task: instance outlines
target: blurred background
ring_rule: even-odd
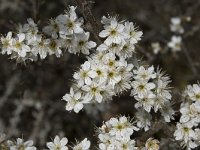
[[[133,98],[129,97],[129,93],[125,93],[119,97],[115,97],[111,103],[102,104],[97,106],[93,105],[88,106],[85,110],[77,114],[65,110],[65,102],[61,101],[63,95],[68,92],[72,82],[72,75],[86,59],[83,55],[77,56],[66,52],[61,58],[50,56],[44,60],[36,62],[24,64],[17,64],[15,60],[11,60],[5,55],[0,55],[0,132],[6,133],[9,138],[22,137],[25,139],[31,139],[35,141],[35,145],[39,148],[44,148],[45,142],[50,141],[55,135],[66,136],[71,143],[86,137],[96,144],[97,140],[94,136],[95,133],[94,128],[100,126],[103,121],[120,114],[125,115],[134,116],[134,102]],[[143,0],[95,0],[87,2],[98,22],[104,14],[119,15],[119,19],[133,21],[144,33],[142,40],[137,47],[137,56],[148,63],[159,67],[166,71],[171,77],[174,97],[172,101],[176,102],[180,101],[180,93],[189,82],[191,84],[199,80],[200,56],[200,0]],[[5,34],[9,31],[15,31],[18,23],[25,23],[27,18],[33,18],[38,23],[40,27],[47,24],[49,19],[55,17],[64,12],[68,5],[77,5],[75,0],[0,0],[0,33]],[[171,17],[191,17],[191,21],[182,24],[185,30],[183,42],[187,52],[183,51],[175,53],[165,48],[168,41],[170,41],[172,34],[170,30],[170,21]],[[160,53],[154,55],[151,45],[154,42],[159,42],[162,48]],[[82,16],[79,7],[78,10],[79,17]],[[192,69],[191,65],[196,68],[196,72]],[[157,138],[161,138],[158,133]],[[188,59],[188,54],[191,59]]]

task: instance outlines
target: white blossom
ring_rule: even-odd
[[[79,91],[75,93],[74,89],[72,88],[70,88],[70,94],[66,94],[63,96],[63,100],[67,102],[66,109],[66,110],[70,111],[73,110],[77,113],[83,108],[83,104],[87,102],[85,100],[84,102],[81,98],[81,92],[79,92]]]
[[[137,127],[142,128],[144,128],[145,131],[149,130],[149,129],[151,125],[152,117],[148,112],[143,109],[139,109],[136,113],[136,115],[135,113],[136,117]]]
[[[139,43],[137,42],[140,41],[143,34],[143,32],[142,31],[138,31],[137,26],[136,28],[133,24],[133,22],[125,22],[125,32],[128,34],[130,42],[133,44]]]
[[[159,144],[160,142],[156,139],[150,138],[146,141],[145,146],[146,150],[159,150]]]
[[[74,145],[73,150],[89,150],[91,144],[89,140],[86,138],[84,140],[79,143],[75,146]]]
[[[174,52],[181,51],[182,40],[181,36],[173,36],[172,35],[171,40],[171,41],[167,43],[169,44],[167,44],[169,48],[172,48],[170,49]]]
[[[151,48],[152,46],[153,52],[154,54],[158,54],[161,50],[161,48],[160,43],[156,42],[152,43],[151,44]]]
[[[59,136],[55,136],[54,140],[52,141],[54,142],[50,142],[46,143],[46,147],[47,146],[49,150],[68,150],[68,147],[65,145],[68,143],[68,139],[64,137],[63,137],[61,140]]]
[[[122,42],[127,35],[124,32],[124,25],[120,23],[119,23],[115,20],[111,20],[110,24],[108,25],[106,25],[104,26],[105,30],[101,31],[99,34],[100,37],[105,38],[106,38],[105,43],[105,44],[109,45],[113,43],[114,43],[118,44]]]
[[[8,139],[7,144],[10,149],[11,150],[22,150],[20,149],[25,150],[36,150],[36,148],[37,147],[33,146],[33,141],[29,140],[30,141],[24,141],[23,139],[17,138],[16,142],[14,142],[9,140]]]
[[[2,47],[1,50],[2,48],[1,52],[2,54],[6,54],[5,53],[9,55],[12,53],[13,49],[13,43],[12,32],[8,32],[6,36],[7,37],[3,37],[2,35],[1,40]]]
[[[184,33],[184,29],[181,24],[181,18],[179,17],[172,17],[171,20],[170,29],[171,31],[176,33],[183,34]]]

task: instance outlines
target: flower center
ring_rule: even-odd
[[[55,41],[51,41],[50,46],[53,50],[54,49],[56,48],[56,42]]]
[[[113,77],[114,75],[114,73],[113,72],[109,72],[108,76],[109,74],[109,77]]]
[[[109,66],[113,66],[114,64],[113,60],[112,62],[111,60],[108,64]]]
[[[94,87],[91,89],[94,94],[97,90],[97,89],[98,88]]]
[[[84,41],[79,41],[79,46],[82,46],[86,43]]]
[[[137,87],[141,90],[142,90],[146,87],[144,85],[140,85]]]
[[[25,150],[25,149],[24,145],[20,145],[17,150]]]
[[[73,21],[72,23],[71,21],[66,25],[70,28],[74,27]]]
[[[114,30],[111,30],[110,34],[113,36],[117,34],[116,30],[112,29]]]
[[[185,127],[183,128],[185,132],[188,132],[189,130],[189,128]]]
[[[122,147],[124,148],[122,149],[127,149],[129,147],[125,144],[124,143]]]
[[[95,72],[99,75],[101,75],[103,73],[99,70],[98,70]]]
[[[55,150],[61,150],[61,148],[58,144],[55,148]]]
[[[19,49],[22,47],[22,43],[21,42],[17,42],[15,45],[16,48]]]
[[[200,94],[196,94],[195,98],[196,96],[196,99],[200,99]]]

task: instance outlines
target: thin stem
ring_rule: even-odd
[[[100,30],[100,28],[99,24],[96,20],[91,11],[88,5],[88,4],[87,0],[76,0],[78,7],[80,7],[81,10],[86,21],[90,24],[91,28],[93,34],[95,39],[96,39],[97,43],[100,44],[101,42],[101,40],[98,35]]]

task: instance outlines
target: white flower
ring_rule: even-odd
[[[124,139],[118,142],[116,142],[117,148],[117,150],[137,150],[137,147],[135,147],[135,143],[136,143],[134,140]]]
[[[172,41],[168,42],[168,47],[172,49],[173,52],[181,51],[181,48],[182,40],[181,36],[173,36],[172,35],[171,40]]]
[[[158,79],[157,81],[156,94],[157,95],[161,97],[162,97],[163,101],[166,101],[171,100],[172,97],[168,86],[169,82],[170,81],[166,81],[162,79]]]
[[[75,36],[75,40],[73,41],[74,43],[73,42],[74,46],[74,53],[78,53],[82,52],[83,54],[88,55],[90,54],[89,50],[95,47],[96,47],[96,43],[92,41],[88,41],[90,35],[89,32],[85,32],[87,33],[77,34]]]
[[[83,23],[83,19],[82,18],[78,19],[75,11],[76,7],[72,6],[70,6],[69,11],[64,15],[60,15],[56,18],[57,20],[60,24],[60,29],[59,33],[62,35],[71,35],[75,33],[77,34],[78,33],[83,33],[83,31],[82,27],[81,27]]]
[[[55,137],[53,142],[49,142],[45,145],[47,146],[49,150],[68,150],[68,147],[65,145],[68,143],[68,139],[64,137],[61,139],[60,140],[59,136],[57,136]]]
[[[157,140],[152,138],[150,138],[146,141],[145,148],[148,150],[159,150],[159,143],[161,143]]]
[[[55,57],[60,57],[62,53],[62,52],[61,48],[62,44],[60,40],[53,40],[53,38],[50,42],[48,48],[49,46],[49,53],[50,55],[54,54],[57,56]]]
[[[120,119],[115,118],[111,118],[109,121],[109,122],[112,127],[109,133],[113,136],[115,136],[117,140],[118,139],[127,139],[128,137],[128,140],[133,133],[135,129],[137,132],[139,129],[137,127],[133,126],[134,125],[130,122],[129,122],[128,118],[127,118],[124,116],[120,117],[118,118]]]
[[[168,101],[167,101],[161,106],[160,110],[161,114],[164,118],[165,122],[170,122],[170,120],[174,120],[174,117],[173,117],[175,113],[175,112],[172,108],[171,103]]]
[[[73,150],[89,150],[91,144],[89,140],[86,138],[84,140],[79,143],[75,146],[74,145]]]
[[[192,130],[193,125],[190,123],[185,124],[177,123],[176,128],[177,126],[176,132],[175,130],[174,135],[176,140],[185,141],[183,142],[188,143],[188,141],[190,141],[194,136],[195,138],[195,133],[193,129]]]
[[[89,100],[89,101],[93,99],[97,101],[99,103],[101,103],[103,99],[103,95],[102,97],[101,92],[105,90],[105,85],[101,83],[102,84],[93,83],[92,84],[83,86],[82,89],[84,91],[88,93],[85,95],[85,99]]]
[[[28,18],[27,21],[29,23],[25,23],[23,26],[23,29],[22,27],[20,32],[28,32],[26,33],[32,32],[33,36],[34,35],[38,32],[38,28],[37,25],[32,18]]]
[[[133,56],[133,53],[135,53],[135,45],[134,47],[133,43],[129,42],[131,41],[126,40],[123,42],[122,43],[121,49],[117,51],[117,55],[120,57],[127,58],[129,58]]]
[[[2,35],[1,39],[1,43],[2,45],[1,50],[2,48],[1,53],[3,54],[7,53],[9,55],[12,53],[13,49],[12,45],[13,43],[12,32],[8,32],[6,36],[7,37],[3,37]]]
[[[74,37],[68,36],[63,38],[62,39],[62,48],[68,50],[69,53],[76,54],[77,52],[78,51],[74,50],[74,46],[73,42],[74,44],[73,40],[74,42]]]
[[[137,31],[137,28],[135,28],[132,22],[125,22],[125,31],[128,35],[131,43],[134,44],[138,43],[138,41],[140,41],[143,34],[143,32],[141,31]]]
[[[143,95],[148,93],[152,91],[151,90],[155,88],[156,87],[154,83],[150,82],[148,83],[147,81],[137,80],[135,82],[134,80],[131,84],[133,88],[131,91],[131,96],[136,95],[138,95],[138,97],[143,97]]]
[[[130,82],[131,78],[124,78],[122,75],[123,79],[122,77],[121,79],[116,85],[115,83],[115,87],[114,87],[117,94],[121,94],[121,93],[130,89],[131,89],[131,80]]]
[[[52,37],[54,39],[58,38],[58,33],[60,29],[59,28],[59,24],[56,18],[55,20],[51,19],[50,19],[50,21],[49,25],[48,25],[43,28],[43,32],[48,35]]]
[[[75,73],[73,77],[77,80],[79,86],[83,86],[84,84],[89,85],[93,82],[92,81],[91,78],[95,78],[96,76],[96,72],[92,70],[91,69],[91,63],[88,61],[85,62],[85,63],[81,65],[82,69],[81,67],[80,71]]]
[[[120,82],[121,78],[121,76],[117,71],[117,69],[109,69],[107,73],[108,75],[108,80],[109,84],[113,86],[113,88],[115,84],[119,82]]]
[[[116,61],[116,57],[114,53],[106,53],[103,57],[101,61],[106,65],[108,66],[108,69],[116,69],[116,67],[118,67],[120,62],[118,61]]]
[[[133,77],[135,78],[133,79],[140,80],[144,80],[149,81],[147,80],[152,79],[156,78],[156,74],[154,70],[154,67],[152,66],[146,69],[142,66],[140,66],[137,70],[133,70],[133,73],[137,75]]]
[[[143,95],[139,96],[135,96],[134,98],[138,101],[135,105],[136,108],[142,107],[148,112],[150,112],[152,107],[153,107],[154,103],[154,101],[155,97],[157,96],[152,93],[144,93]]]
[[[140,130],[138,128],[134,126],[132,121],[128,118],[124,116],[116,118],[112,118],[104,123],[101,128],[100,127],[98,131],[99,135],[98,134],[99,142],[99,149],[102,150],[133,150],[138,148],[136,147],[135,146],[135,141],[131,139],[131,135],[132,135],[134,130],[136,131]]]
[[[38,37],[38,29],[37,24],[35,24],[34,20],[32,18],[28,18],[27,21],[29,23],[24,24],[22,29],[21,30],[23,31],[18,31],[26,34],[26,36],[27,44],[29,45],[33,43],[35,42],[33,41],[36,41]]]
[[[182,102],[180,111],[182,115],[180,119],[181,124],[182,123],[186,123],[190,121],[194,126],[197,126],[200,122],[200,106],[194,103],[191,104],[191,105],[188,103],[183,103]]]
[[[115,22],[117,20],[117,16],[115,16],[113,17],[108,15],[108,17],[104,16],[101,18],[101,23],[104,25],[109,25],[113,19]]]
[[[106,134],[105,135],[101,134],[100,133],[98,137],[100,141],[99,148],[101,150],[116,150],[117,146],[116,148],[116,140],[110,136]]]
[[[122,42],[127,35],[125,34],[124,29],[124,25],[119,23],[115,20],[111,20],[110,25],[106,25],[104,26],[105,30],[101,31],[99,34],[100,37],[105,38],[106,38],[105,43],[105,44],[109,45],[113,43],[117,43],[118,44]]]
[[[23,139],[17,138],[17,141],[15,142],[11,141],[7,141],[7,145],[9,146],[10,150],[36,150],[36,148],[37,147],[33,146],[33,141],[30,140],[25,142],[24,141]]]
[[[149,130],[149,129],[151,125],[152,116],[149,114],[151,113],[149,113],[143,109],[138,109],[138,111],[136,113],[136,117],[137,127],[142,128],[144,128],[145,131]]]
[[[31,51],[32,51],[32,52],[36,57],[39,53],[41,59],[47,58],[46,57],[47,55],[50,50],[49,51],[49,46],[50,40],[48,39],[43,39],[43,38],[41,35],[39,39],[38,37],[38,40],[33,44],[34,46]]]
[[[101,83],[106,82],[107,78],[107,67],[103,64],[102,64],[99,62],[95,63],[92,63],[91,69],[96,72],[95,79],[97,82]]]
[[[170,29],[171,31],[176,33],[183,34],[184,33],[184,29],[181,24],[181,18],[179,17],[172,17],[171,20]]]
[[[187,92],[189,93],[187,93],[191,100],[195,102],[200,102],[200,86],[198,84],[193,84],[192,86],[190,85],[186,88],[188,88]]]
[[[73,110],[77,113],[83,108],[83,104],[86,103],[86,102],[81,99],[81,92],[78,91],[75,93],[73,88],[70,88],[70,94],[65,94],[63,97],[63,101],[64,99],[67,103],[66,108],[66,110],[70,111]]]
[[[13,51],[14,51],[21,57],[25,57],[27,54],[27,52],[30,52],[30,47],[24,43],[25,41],[25,34],[21,33],[17,35],[19,37],[17,39],[13,40]]]
[[[153,43],[151,43],[151,48],[152,46],[153,52],[154,54],[158,54],[161,50],[161,47],[159,43],[157,42]]]
[[[102,52],[110,52],[116,54],[118,54],[116,53],[122,49],[122,44],[120,43],[121,44],[113,43],[109,45],[108,45],[104,43],[102,44],[97,47],[97,51]]]

